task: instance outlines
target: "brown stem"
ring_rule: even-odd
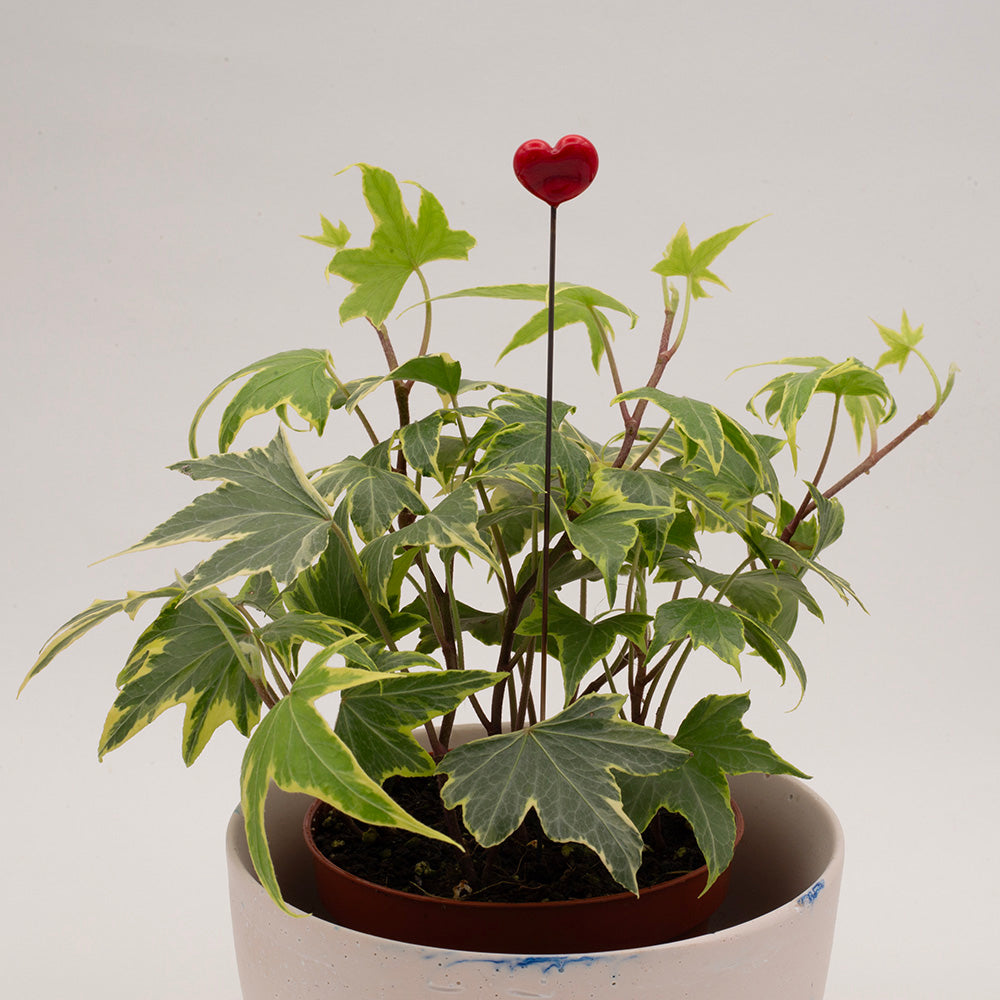
[[[909,425],[886,445],[870,454],[851,471],[822,493],[823,498],[830,499],[863,474],[869,473],[874,466],[918,429],[928,423],[935,415],[939,406],[936,404],[922,413]],[[781,541],[788,543],[801,521],[816,509],[816,504],[811,500],[804,505],[782,532]]]
[[[678,345],[670,346],[670,339],[675,313],[667,308],[655,365],[645,388],[656,388],[667,365],[676,351]],[[630,416],[626,419],[625,436],[618,455],[613,463],[613,467],[619,468],[623,466],[637,437],[648,400],[638,400]]]

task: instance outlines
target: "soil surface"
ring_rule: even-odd
[[[466,854],[449,845],[399,830],[360,823],[324,805],[316,812],[312,830],[318,848],[336,865],[364,879],[399,891],[458,899],[492,902],[534,902],[577,899],[616,894],[625,891],[610,875],[597,855],[586,846],[553,842],[544,835],[533,809],[517,832],[495,848],[483,849],[460,827]],[[689,825],[680,815],[661,810],[644,834],[646,848],[637,879],[642,889],[701,867],[705,863]],[[460,817],[443,809],[435,778],[390,778],[383,787],[404,808],[421,821],[457,839]]]

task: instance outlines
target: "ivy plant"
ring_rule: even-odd
[[[357,167],[373,225],[367,246],[353,246],[347,227],[324,219],[316,242],[334,251],[325,272],[347,285],[339,319],[368,331],[386,361],[380,373],[346,373],[327,347],[286,349],[240,369],[214,386],[191,422],[188,457],[172,467],[207,489],[126,551],[195,541],[217,545],[203,561],[159,588],[94,603],[57,630],[25,681],[96,625],[119,612],[134,618],[149,601],[160,607],[126,659],[98,747],[101,756],[126,742],[170,707],[184,704],[181,755],[191,765],[226,721],[248,738],[241,776],[242,807],[252,859],[264,886],[283,907],[262,821],[268,785],[309,793],[356,819],[449,840],[406,813],[381,787],[391,776],[440,776],[444,805],[459,808],[467,830],[485,847],[511,836],[532,808],[549,838],[591,847],[622,887],[636,893],[643,831],[661,807],[690,821],[714,881],[732,858],[735,830],[728,776],[751,772],[805,776],[744,725],[749,695],[708,693],[691,706],[674,706],[678,678],[698,648],[740,672],[744,657],[755,656],[805,690],[806,668],[790,642],[800,613],[823,617],[814,584],[855,600],[849,584],[826,565],[827,552],[844,530],[842,490],[935,416],[953,387],[954,368],[942,382],[918,347],[923,334],[903,313],[899,329],[875,324],[887,350],[873,363],[795,355],[774,362],[777,372],[748,403],[754,429],[712,404],[659,387],[687,334],[692,306],[722,281],[715,272],[719,256],[750,224],[728,228],[695,244],[682,224],[652,269],[661,282],[665,318],[650,342],[650,368],[629,384],[613,350],[616,326],[637,332],[638,316],[618,299],[587,285],[563,284],[555,290],[553,326],[584,337],[594,368],[611,376],[607,403],[620,413],[621,428],[607,440],[589,436],[586,413],[558,399],[552,406],[550,591],[544,628],[540,601],[546,400],[432,350],[435,316],[457,298],[523,301],[527,313],[500,354],[527,348],[547,330],[546,285],[480,285],[433,297],[423,271],[437,260],[464,260],[476,241],[450,224],[437,198],[421,187],[415,219],[391,173],[363,163]],[[319,436],[337,422],[357,421],[369,445],[358,454],[329,454],[323,467],[307,470],[292,451],[289,430],[297,417]],[[897,413],[883,368],[905,366],[913,357],[929,371],[934,394],[929,406],[887,441],[882,429]],[[826,445],[803,481],[798,426],[818,408],[832,413]],[[829,485],[834,438],[848,424],[864,456]],[[243,424],[265,413],[277,417],[277,430],[267,446],[232,450]],[[214,454],[200,456],[197,435],[210,404],[227,393]],[[721,565],[701,558],[706,534],[730,536],[732,557]],[[416,333],[399,335],[400,297],[407,287],[416,291]],[[481,725],[481,738],[450,748],[457,711]],[[392,424],[368,418],[364,405],[379,396],[391,400]],[[790,487],[782,485],[775,462],[786,448],[794,469]],[[472,567],[480,576],[475,602],[459,588]]]

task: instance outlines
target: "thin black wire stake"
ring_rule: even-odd
[[[598,169],[598,155],[593,145],[587,138],[577,135],[565,135],[553,147],[543,140],[529,140],[521,145],[514,154],[513,166],[516,177],[527,190],[550,206],[550,227],[546,392],[546,420],[544,450],[543,540],[541,558],[541,636],[539,721],[545,717],[549,604],[550,595],[549,568],[551,525],[552,438],[553,400],[556,222],[558,205],[579,195],[591,184]]]
[[[558,204],[552,204],[550,209],[549,274],[548,303],[545,450],[541,592],[540,711],[544,717],[546,696],[549,593],[549,554],[551,531],[552,424],[553,414],[554,324],[555,274],[557,215]]]

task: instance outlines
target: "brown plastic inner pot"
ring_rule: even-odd
[[[317,847],[312,836],[313,816],[325,804],[317,798],[304,816],[303,833],[313,859],[319,895],[331,922],[370,934],[411,943],[464,950],[530,954],[609,951],[663,943],[697,934],[724,899],[730,878],[728,868],[702,896],[708,875],[707,866],[641,891],[638,897],[628,892],[584,899],[530,903],[498,903],[458,900],[402,892],[369,882],[333,864]],[[733,801],[737,845],[744,834],[744,820],[738,805]]]

